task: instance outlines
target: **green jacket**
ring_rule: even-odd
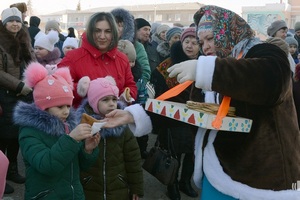
[[[81,179],[84,190],[85,196],[87,200],[127,200],[131,194],[136,194],[141,198],[143,195],[143,175],[141,157],[138,144],[135,137],[127,126],[121,126],[114,128],[106,128],[100,130],[101,139],[99,145],[99,156],[94,165],[87,170],[81,170]],[[82,105],[77,110],[77,116],[81,116],[82,112],[86,112],[86,101],[83,101]],[[95,118],[99,118],[99,115],[88,113]]]
[[[136,41],[134,44],[137,56],[137,58],[136,58],[141,67],[142,75],[142,77],[146,84],[150,79],[150,75],[151,73],[150,66],[147,53],[144,47],[140,42]]]
[[[141,158],[138,145],[136,139],[128,128],[121,137],[110,137],[106,139],[101,139],[99,146],[100,152],[99,157],[95,164],[87,171],[81,171],[81,178],[87,200],[106,200],[128,200],[129,194],[138,194],[141,198],[143,195],[143,174],[141,164]]]
[[[80,169],[86,169],[94,163],[98,156],[99,152],[98,148],[95,149],[91,155],[84,152],[84,146],[83,142],[79,142],[79,143],[67,135],[65,131],[65,124],[56,117],[46,112],[39,109],[33,104],[27,104],[22,102],[17,104],[14,115],[14,121],[21,126],[19,138],[20,147],[26,168],[25,199],[35,200],[39,199],[48,200],[85,200],[82,186],[79,177]],[[74,113],[72,111],[67,120],[67,122],[70,131],[76,126]]]

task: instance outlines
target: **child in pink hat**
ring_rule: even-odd
[[[132,197],[129,199],[138,199],[143,196],[143,172],[141,166],[141,157],[138,145],[135,136],[141,136],[150,132],[152,127],[147,126],[149,119],[140,105],[133,105],[128,107],[132,111],[134,110],[133,114],[136,124],[144,124],[139,127],[137,126],[133,134],[130,130],[127,125],[123,125],[113,128],[102,128],[100,131],[101,139],[99,145],[100,154],[96,163],[89,171],[81,171],[82,182],[85,194],[87,200],[99,199],[128,199],[128,195]],[[109,76],[102,78],[98,78],[91,81],[89,77],[85,76],[79,80],[77,87],[77,93],[83,97],[87,96],[77,110],[77,116],[80,116],[85,113],[97,119],[101,120],[108,114],[115,111],[118,108],[122,108],[122,104],[118,100],[119,94],[119,90],[113,77]]]
[[[19,135],[19,140],[21,152],[26,166],[26,172],[25,199],[70,199],[70,197],[80,200],[85,198],[79,176],[79,168],[86,169],[92,165],[96,160],[99,153],[98,145],[100,138],[99,134],[93,136],[91,132],[91,125],[87,124],[81,124],[77,125],[75,118],[75,112],[71,108],[73,99],[72,84],[71,76],[68,68],[60,68],[50,74],[45,67],[38,63],[31,63],[25,71],[25,82],[28,86],[33,88],[33,93],[34,103],[29,104],[24,102],[20,102],[16,105],[13,117],[15,123],[21,127]]]

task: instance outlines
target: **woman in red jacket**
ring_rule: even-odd
[[[121,95],[127,86],[130,90],[131,97],[135,99],[137,95],[137,89],[133,77],[127,56],[117,50],[118,38],[118,31],[116,23],[113,17],[110,13],[100,12],[91,16],[87,25],[86,32],[82,36],[82,46],[68,53],[59,64],[58,67],[62,67],[69,66],[71,74],[74,81],[74,94],[75,98],[73,102],[74,107],[78,107],[82,99],[77,95],[77,82],[84,76],[88,76],[91,80],[102,77],[111,76],[116,80]]]

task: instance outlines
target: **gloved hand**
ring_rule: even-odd
[[[84,97],[86,96],[88,91],[91,80],[90,79],[88,76],[86,76],[82,77],[78,82],[77,87],[77,92],[79,96]]]
[[[194,81],[196,76],[196,74],[197,60],[188,60],[174,65],[167,70],[170,74],[169,73],[169,77],[176,77],[177,75],[177,81],[180,83],[182,83],[188,80]]]
[[[25,84],[22,89],[20,95],[26,96],[27,95],[31,92],[32,92],[32,88],[31,88]]]

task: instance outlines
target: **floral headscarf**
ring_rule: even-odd
[[[198,36],[198,29],[199,23],[202,17],[212,20],[212,29],[213,31],[216,50],[216,55],[220,57],[226,57],[230,55],[232,51],[234,46],[244,39],[250,39],[254,37],[254,32],[244,19],[235,13],[229,10],[219,7],[211,5],[207,5],[200,8],[194,15],[194,21],[196,25],[197,33]]]

